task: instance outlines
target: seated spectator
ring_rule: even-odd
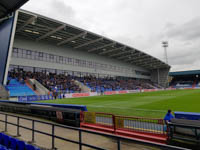
[[[171,119],[175,118],[174,117],[170,109],[169,109],[167,113],[164,118],[165,123],[168,124],[170,121],[171,123]]]
[[[97,92],[102,93],[108,91],[132,90],[136,90],[149,89],[156,87],[154,83],[149,80],[143,79],[137,79],[133,78],[123,79],[120,77],[109,77],[97,78],[96,76],[88,75],[81,77],[74,76],[67,74],[58,74],[49,72],[43,73],[45,72],[25,72],[27,71],[13,69],[13,70],[9,71],[9,75],[10,79],[12,78],[16,78],[19,82],[25,84],[26,79],[32,79],[32,78],[38,81],[49,90],[52,91],[56,90],[56,92],[61,93],[72,93],[81,92],[81,88],[76,84],[76,80],[77,80],[90,88],[92,92]],[[9,80],[8,83],[9,85]]]

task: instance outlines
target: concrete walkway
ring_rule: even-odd
[[[91,134],[86,133],[82,133],[82,142],[89,144],[91,144],[105,149],[112,150],[116,150],[117,148],[117,144],[115,140],[113,139],[102,136]],[[78,141],[79,137],[78,131],[71,130],[59,127],[55,127],[55,135],[58,136],[72,140]],[[35,133],[35,140],[33,144],[43,148],[44,149],[51,149],[52,142],[52,138],[46,135],[38,134],[40,133]],[[55,139],[55,147],[60,150],[77,150],[79,149],[79,145],[68,142],[59,139]],[[122,141],[121,144],[121,149],[124,150],[157,150],[157,149],[137,144],[124,141]],[[20,128],[20,137],[16,137],[18,138],[25,141],[32,141],[32,132],[26,129]],[[35,122],[35,129],[47,133],[51,134],[52,129],[50,125]],[[13,136],[16,136],[17,132],[17,130],[16,126],[10,125],[8,125],[8,128],[6,133]],[[21,119],[20,120],[20,125],[27,126],[25,127],[31,128],[32,126],[32,122],[27,120]],[[20,116],[29,118],[48,122],[52,123],[51,121],[47,121],[43,119],[39,119],[34,117],[19,115]],[[13,117],[8,117],[8,122],[17,123],[17,119]],[[5,123],[0,123],[0,131],[4,131],[5,127]],[[5,120],[4,116],[0,114],[0,120]],[[83,147],[83,150],[91,150],[91,148],[85,147]]]

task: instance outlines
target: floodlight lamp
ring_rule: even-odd
[[[164,41],[162,42],[163,46],[164,47],[168,47],[168,41]]]

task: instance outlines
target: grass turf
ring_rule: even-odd
[[[164,116],[168,109],[170,109],[173,111],[197,112],[200,112],[200,90],[173,90],[171,91],[165,91],[151,92],[141,93],[129,94],[113,95],[109,95],[89,97],[63,99],[44,101],[39,101],[42,102],[46,103],[69,104],[77,104],[86,105],[89,111],[102,112],[111,113],[119,115],[131,116],[135,116],[150,117],[159,118]]]

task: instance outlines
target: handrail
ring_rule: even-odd
[[[191,125],[187,125],[182,123],[173,123],[169,122],[168,125],[171,126],[176,126],[180,127],[191,128],[200,129],[200,126]]]
[[[34,143],[35,137],[35,133],[39,133],[44,135],[51,136],[52,138],[52,149],[55,149],[55,138],[69,142],[76,144],[79,144],[79,150],[82,150],[82,146],[84,146],[98,150],[103,150],[105,149],[89,144],[83,143],[82,140],[82,132],[98,135],[104,136],[117,140],[117,149],[120,150],[121,148],[121,142],[122,140],[126,140],[134,142],[140,144],[148,146],[152,146],[157,147],[162,149],[181,150],[187,150],[189,149],[179,147],[162,144],[152,143],[154,142],[148,142],[140,140],[133,139],[125,137],[120,137],[120,136],[103,133],[87,130],[79,128],[72,127],[58,124],[55,124],[38,120],[28,118],[10,114],[6,113],[0,112],[0,114],[5,116],[5,119],[0,121],[1,122],[5,123],[5,131],[7,131],[7,126],[8,124],[13,125],[17,127],[17,133],[18,137],[20,135],[20,131],[19,128],[23,128],[32,131],[32,140]],[[58,136],[55,135],[55,127],[59,127],[63,128],[68,129],[79,131],[79,139],[80,140],[76,141]],[[36,122],[53,126],[52,127],[52,132],[50,133],[48,133],[38,130],[35,129],[35,122]],[[20,119],[32,121],[32,128],[27,127],[22,125],[20,125]],[[8,121],[8,116],[17,118],[17,122],[16,124]]]
[[[110,128],[111,127],[114,131],[115,134],[116,132],[116,130],[119,129],[123,129],[131,131],[135,131],[152,133],[161,135],[161,134],[165,135],[168,133],[163,129],[165,128],[165,124],[163,119],[150,118],[138,117],[132,117],[128,116],[116,115],[110,113],[94,112],[81,112],[81,117],[82,126],[84,123],[88,124],[86,123],[97,125],[101,125],[106,126]],[[94,113],[95,115],[92,122],[91,121],[87,122],[87,118],[85,121],[85,113]],[[87,117],[87,114],[86,115]],[[90,115],[89,116],[90,118]]]

